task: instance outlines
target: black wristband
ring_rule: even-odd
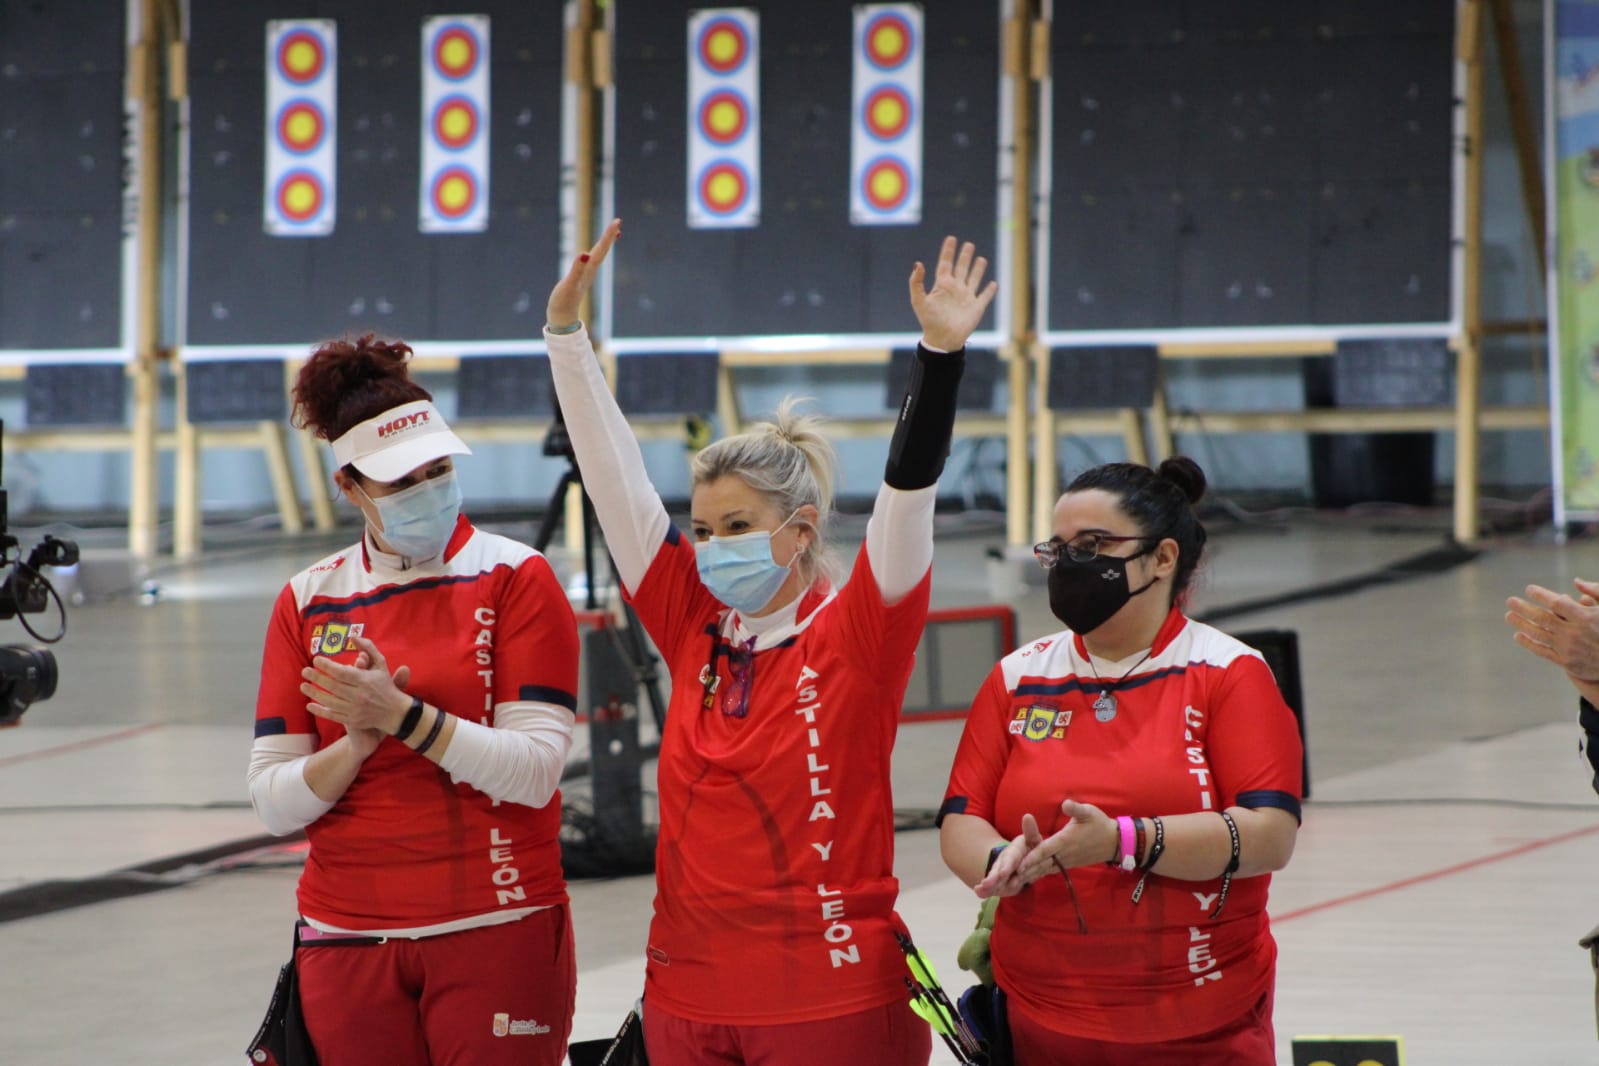
[[[425,754],[437,739],[444,723],[445,712],[440,708],[434,708],[435,718],[428,732],[420,743],[413,750],[418,754]]]
[[[934,353],[919,345],[912,365],[909,390],[901,406],[885,469],[884,480],[891,488],[906,490],[925,488],[937,484],[949,452],[957,406],[959,383],[965,366],[965,348],[945,354]]]
[[[987,860],[985,867],[985,876],[991,872],[1000,855],[1004,852],[1009,845],[1008,843],[1002,843],[991,848]]]
[[[420,697],[413,697],[410,707],[397,730],[393,735],[396,740],[405,741],[415,730],[419,723],[423,712],[424,704]]]

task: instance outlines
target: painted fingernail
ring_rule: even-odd
[[[583,263],[587,263],[589,261],[590,257],[588,253],[584,253],[579,256],[579,261]]]

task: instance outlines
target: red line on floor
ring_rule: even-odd
[[[1339,906],[1360,901],[1415,885],[1443,878],[1475,868],[1515,857],[1582,837],[1599,834],[1599,824],[1530,842],[1507,850],[1372,888],[1307,906],[1280,914],[1271,913],[1270,920],[1275,924]]]
[[[102,736],[71,742],[5,757],[0,757],[0,767],[55,755],[64,754],[126,739],[160,728],[161,723],[147,723]]]

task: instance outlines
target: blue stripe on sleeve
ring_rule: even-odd
[[[1298,823],[1302,823],[1302,810],[1299,798],[1290,793],[1276,790],[1256,790],[1240,793],[1236,799],[1236,805],[1250,809],[1273,808],[1284,810],[1293,815]]]
[[[563,707],[575,713],[576,709],[576,699],[574,694],[553,687],[533,685],[524,685],[519,688],[519,699],[526,701],[534,701],[547,703]]]
[[[282,715],[257,719],[255,723],[254,736],[258,738],[269,736],[283,735],[287,734],[286,720]]]
[[[944,801],[940,808],[935,821],[935,827],[940,827],[946,815],[951,814],[964,814],[968,806],[968,798],[963,796],[951,796]]]

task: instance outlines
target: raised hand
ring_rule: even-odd
[[[547,306],[547,324],[556,327],[570,326],[579,320],[583,301],[590,289],[601,265],[621,232],[621,219],[612,219],[594,246],[576,259],[568,272],[555,286],[550,295]]]
[[[946,351],[955,351],[964,347],[968,338],[978,325],[997,291],[997,281],[981,284],[988,263],[985,257],[975,256],[975,246],[970,242],[960,245],[957,257],[957,238],[948,235],[943,241],[935,270],[932,291],[925,291],[925,266],[919,261],[915,263],[909,279],[911,304],[923,331],[923,340],[928,346]]]

